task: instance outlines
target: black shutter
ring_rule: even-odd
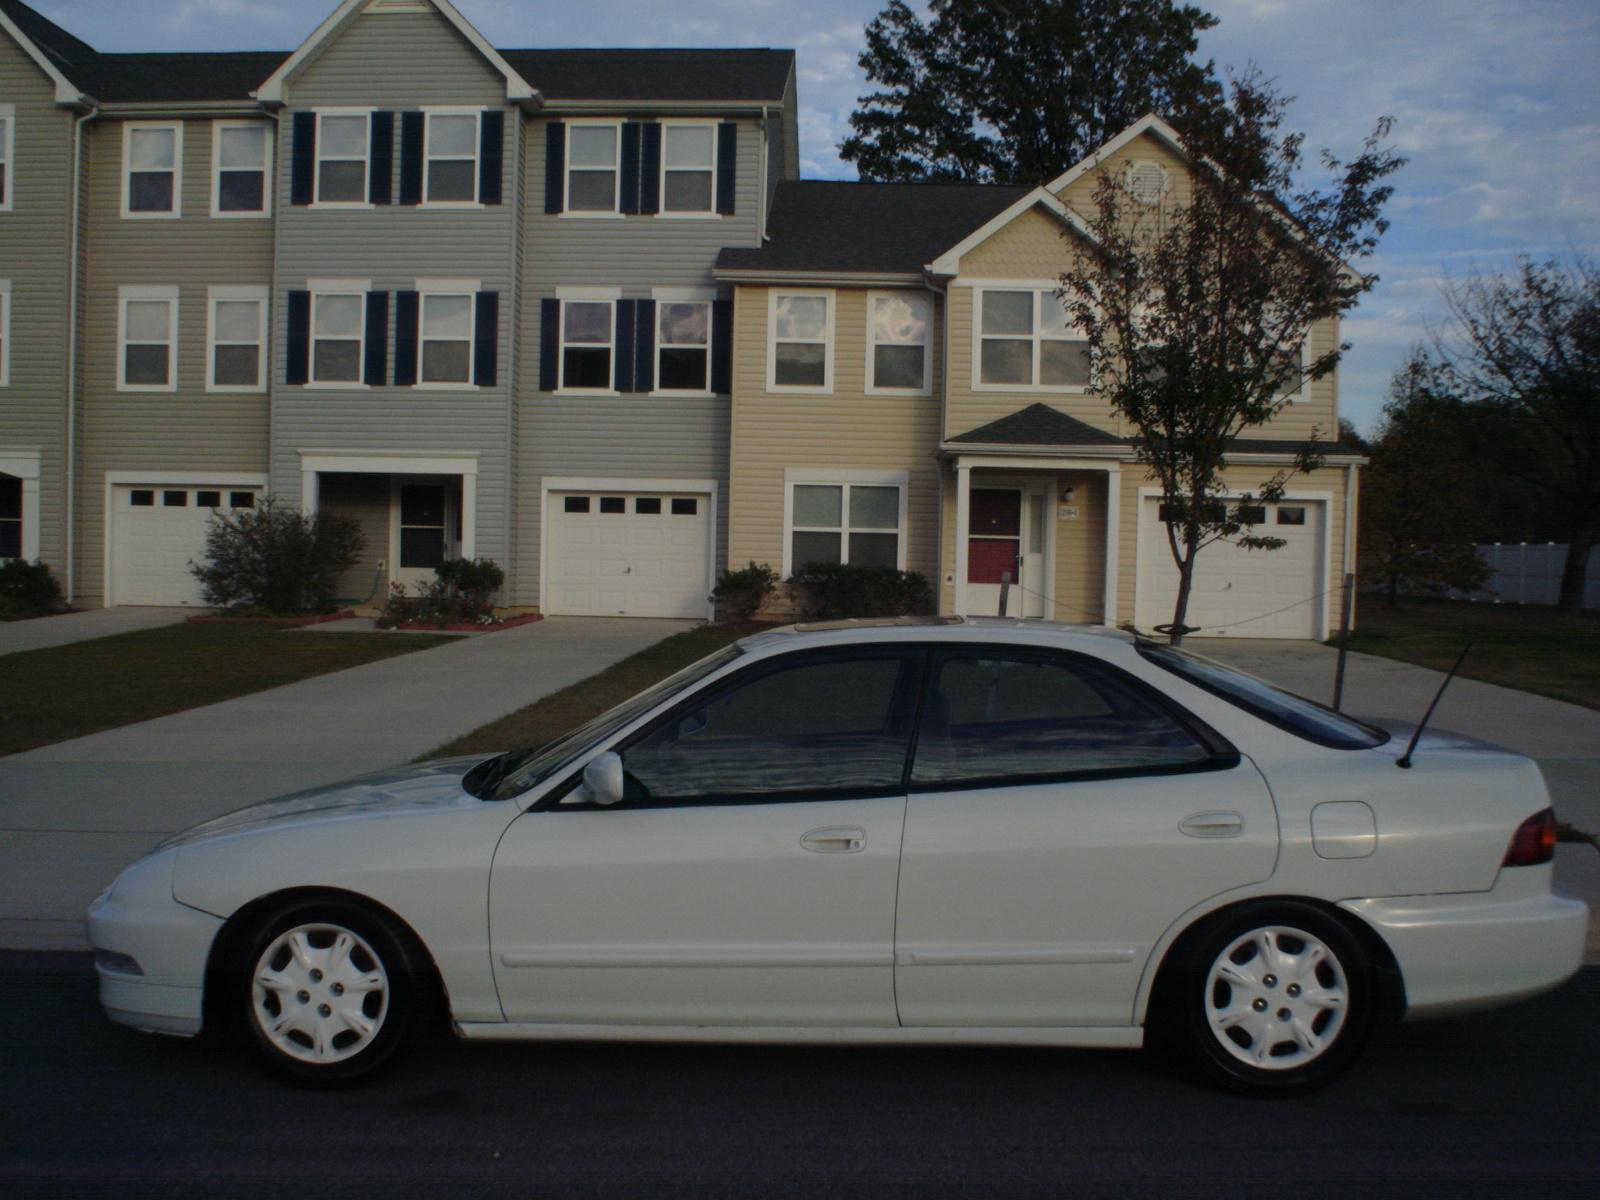
[[[285,383],[289,385],[304,385],[309,381],[311,310],[311,294],[304,290],[289,290],[287,294],[287,331]]]
[[[556,214],[564,212],[565,141],[565,126],[563,122],[551,121],[546,123],[545,213]]]
[[[652,299],[641,299],[635,302],[635,330],[633,380],[633,391],[640,393],[646,393],[655,390],[655,342],[656,302]]]
[[[420,295],[415,291],[396,291],[395,296],[395,351],[393,379],[394,386],[412,386],[417,382],[418,368]]]
[[[480,121],[479,202],[488,205],[500,205],[503,199],[504,126],[505,116],[504,110],[492,109],[483,112]]]
[[[642,125],[636,122],[625,122],[621,125],[619,195],[619,212],[631,215],[640,213],[640,148]]]
[[[653,215],[660,212],[662,126],[658,121],[644,125],[641,164],[640,213]]]
[[[414,206],[422,203],[424,192],[424,165],[423,161],[425,114],[418,111],[406,111],[401,114],[399,198],[400,205]]]
[[[729,122],[718,124],[717,151],[717,184],[716,211],[722,215],[733,215],[735,211],[737,124]]]
[[[615,328],[613,361],[614,387],[618,392],[630,393],[636,390],[634,384],[634,357],[636,309],[638,301],[630,299],[622,299],[615,302]]]
[[[558,389],[559,382],[560,324],[560,299],[546,298],[541,301],[540,360],[540,391],[552,392]]]
[[[314,197],[316,150],[316,114],[312,112],[297,112],[293,115],[292,124],[291,174],[290,199],[292,205],[303,206],[312,204]]]
[[[394,112],[375,112],[371,114],[370,137],[369,180],[369,202],[375,205],[387,205],[392,204],[394,139]]]
[[[497,383],[497,363],[499,320],[499,293],[491,291],[481,291],[476,294],[473,366],[473,383],[481,387],[494,387]]]
[[[367,292],[365,332],[366,342],[363,382],[371,386],[384,386],[387,382],[389,293],[381,291]]]
[[[733,303],[732,299],[716,299],[712,304],[711,389],[716,394],[728,394],[732,392]]]

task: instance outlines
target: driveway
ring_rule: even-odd
[[[0,623],[0,655],[52,647],[124,633],[140,631],[178,623],[194,615],[197,609],[177,607],[115,607]]]

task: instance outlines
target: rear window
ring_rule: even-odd
[[[1166,670],[1280,728],[1315,743],[1338,749],[1369,749],[1386,743],[1390,736],[1386,731],[1353,719],[1316,702],[1300,697],[1265,681],[1181,649],[1165,645],[1141,644],[1137,649],[1145,659]]]

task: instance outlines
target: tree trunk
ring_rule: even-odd
[[[1557,610],[1566,613],[1576,613],[1581,611],[1590,554],[1594,544],[1594,536],[1584,533],[1576,537],[1569,543],[1563,568],[1557,604]]]
[[[1181,646],[1186,623],[1186,614],[1191,590],[1194,561],[1192,551],[1186,561],[1179,561],[1178,566],[1180,579],[1172,623],[1172,631],[1169,636],[1170,645]]]

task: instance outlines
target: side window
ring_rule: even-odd
[[[174,364],[177,338],[178,287],[128,285],[119,288],[119,390],[175,390]]]
[[[716,153],[716,127],[710,124],[670,124],[663,125],[661,161],[661,211],[702,214],[714,212]]]
[[[832,292],[786,293],[770,292],[768,391],[787,390],[826,392],[832,389],[832,376],[829,351],[832,337]]]
[[[151,124],[130,124],[123,125],[123,217],[175,217],[180,216],[182,127],[179,123]]]
[[[214,286],[208,289],[208,390],[232,390],[255,391],[264,388],[264,369],[268,288],[256,286]]]
[[[916,655],[896,652],[865,652],[789,664],[737,682],[701,707],[682,712],[643,736],[622,755],[631,795],[642,801],[677,802],[705,799],[799,799],[900,787],[909,743],[909,698],[914,695]]]
[[[267,182],[272,142],[271,128],[261,123],[214,121],[213,126],[213,216],[270,216]]]
[[[657,390],[703,392],[709,388],[710,362],[711,303],[698,301],[663,301],[657,303]]]
[[[938,784],[1018,781],[1073,773],[1195,767],[1213,760],[1211,752],[1189,731],[1120,679],[1098,667],[1078,661],[985,651],[950,651],[940,655],[929,691],[912,772],[912,783]]]

